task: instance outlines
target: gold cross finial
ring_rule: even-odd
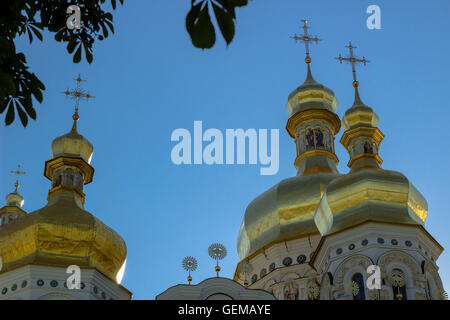
[[[297,42],[299,40],[304,42],[305,46],[306,56],[305,61],[308,65],[311,61],[309,49],[309,44],[312,40],[313,41],[317,43],[322,40],[317,37],[318,36],[312,37],[308,34],[308,29],[310,29],[307,24],[308,24],[309,20],[303,19],[300,21],[303,22],[303,26],[300,28],[303,28],[303,35],[297,36],[297,34],[294,34],[294,36],[289,37],[293,39]]]
[[[71,90],[67,89],[67,90],[63,92],[66,96],[67,97],[71,96],[71,99],[75,100],[75,109],[74,116],[73,114],[74,119],[78,120],[78,116],[79,100],[85,98],[87,102],[89,100],[88,99],[92,98],[96,98],[95,97],[91,95],[80,87],[80,83],[86,81],[82,79],[81,78],[80,73],[77,78],[73,80],[77,81],[77,85],[76,88]]]
[[[16,181],[15,184],[15,191],[16,193],[19,186],[19,176],[23,174],[23,175],[27,173],[25,172],[20,170],[21,168],[20,164],[18,164],[18,169],[15,171],[10,171],[10,173],[17,175]]]
[[[347,57],[342,57],[340,53],[338,57],[334,58],[337,59],[341,64],[343,60],[344,61],[350,62],[352,66],[353,82],[353,86],[356,88],[359,84],[357,80],[356,74],[356,70],[355,65],[359,63],[363,63],[365,67],[365,65],[371,61],[366,60],[364,56],[363,55],[363,59],[360,59],[354,56],[353,48],[354,49],[358,47],[353,46],[350,40],[349,45],[345,46],[345,47],[349,49],[350,53],[351,54]]]

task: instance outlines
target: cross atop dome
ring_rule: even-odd
[[[16,176],[16,181],[14,185],[15,185],[15,192],[17,192],[19,185],[19,176],[22,175],[26,174],[26,172],[20,170],[21,168],[20,164],[18,164],[17,168],[18,169],[14,171],[10,171],[11,174],[15,174],[17,177]]]
[[[307,24],[308,24],[309,20],[303,19],[301,21],[304,25],[300,28],[303,28],[303,35],[297,36],[296,32],[293,36],[289,37],[293,39],[297,42],[299,40],[304,42],[305,46],[306,55],[305,62],[308,64],[312,63],[311,62],[310,54],[309,49],[309,44],[312,40],[313,41],[317,43],[322,40],[317,37],[318,36],[312,37],[308,34],[308,29],[310,29]]]
[[[359,63],[363,63],[365,67],[365,65],[370,62],[368,59],[367,61],[363,55],[363,59],[360,59],[354,56],[353,48],[354,49],[358,47],[352,45],[351,41],[349,41],[349,45],[345,46],[345,47],[349,49],[350,53],[351,54],[347,57],[342,57],[340,53],[339,52],[339,57],[334,58],[337,59],[342,65],[342,61],[345,61],[351,63],[352,67],[353,81],[353,85],[355,88],[359,86],[356,75],[356,70],[355,65]]]
[[[75,109],[74,114],[73,116],[74,120],[78,120],[79,116],[78,115],[79,103],[80,99],[81,99],[85,98],[87,102],[90,98],[95,98],[95,97],[91,95],[80,87],[80,83],[87,81],[82,79],[81,78],[80,73],[77,78],[72,80],[78,81],[77,82],[77,84],[76,88],[71,90],[67,89],[67,90],[63,92],[66,96],[67,97],[71,96],[71,99],[75,100]]]

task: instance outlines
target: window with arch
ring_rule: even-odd
[[[83,188],[83,175],[79,172],[77,172],[75,176],[75,185],[78,189],[82,190]]]
[[[363,275],[361,273],[357,273],[352,276],[352,281],[353,281],[357,284],[359,289],[357,294],[355,295],[353,295],[353,300],[364,300],[366,299],[365,294],[365,288]]]
[[[70,169],[66,169],[64,173],[64,185],[68,186],[72,186],[73,185],[74,175],[73,170],[69,168]]]
[[[61,185],[62,179],[62,174],[61,170],[58,170],[55,175],[53,181],[52,187],[56,187],[60,185]]]

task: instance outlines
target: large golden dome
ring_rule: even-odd
[[[71,265],[77,265],[81,268],[94,268],[115,281],[120,282],[120,276],[119,272],[125,262],[126,256],[126,245],[122,238],[113,230],[85,210],[79,207],[73,195],[73,190],[60,190],[58,196],[54,195],[55,199],[51,199],[48,205],[29,214],[23,216],[0,228],[0,254],[3,260],[3,268],[0,272],[6,272],[24,265],[35,265],[56,266],[66,268]]]
[[[309,63],[308,64],[307,76],[304,83],[296,89],[288,96],[287,111],[290,116],[287,125],[287,130],[294,139],[297,147],[297,156],[294,164],[297,169],[297,176],[285,179],[256,198],[247,207],[238,237],[238,254],[242,260],[259,250],[270,246],[275,243],[319,233],[314,222],[314,214],[324,191],[329,182],[339,176],[336,166],[338,160],[334,152],[334,135],[340,130],[340,119],[335,113],[337,106],[337,101],[332,90],[316,82],[312,76]],[[309,138],[310,146],[304,144]]]
[[[350,172],[337,178],[330,182],[318,207],[314,219],[319,230],[322,235],[330,234],[367,221],[376,221],[380,222],[424,225],[428,208],[426,200],[407,178],[402,173],[382,169],[380,165],[382,161],[378,154],[381,142],[384,136],[377,127],[379,118],[373,110],[361,101],[358,90],[358,83],[354,81],[355,97],[353,105],[346,112],[343,120],[345,131],[340,141],[348,151],[350,156],[349,166]]]
[[[244,219],[241,226],[238,239],[238,253],[240,258],[244,259],[259,249],[275,243],[306,235],[318,233],[317,229],[314,222],[314,214],[326,187],[329,182],[340,175],[336,172],[332,173],[322,172],[317,173],[304,176],[300,175],[283,180],[279,183],[262,194],[252,201],[246,209]]]
[[[426,200],[408,179],[402,173],[381,169],[364,169],[341,176],[330,182],[317,210],[315,217],[316,224],[322,235],[330,234],[361,223],[367,221],[375,221],[391,223],[417,224],[424,225],[428,209]]]

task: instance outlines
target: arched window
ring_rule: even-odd
[[[58,170],[55,175],[53,180],[53,184],[52,187],[56,187],[60,185],[62,180],[62,175],[61,170]]]
[[[353,297],[354,300],[365,300],[365,292],[364,279],[362,274],[361,273],[357,273],[352,276],[352,281],[353,281],[358,285],[359,289],[358,293],[355,295]]]
[[[72,186],[73,185],[73,181],[74,177],[73,170],[69,168],[70,169],[65,170],[64,175],[64,185],[68,186]]]
[[[393,296],[394,300],[407,300],[406,287],[406,279],[403,271],[399,269],[393,269],[391,272],[390,277],[390,281],[393,288]]]
[[[75,185],[78,189],[82,190],[83,188],[83,177],[81,173],[79,172],[77,172],[75,176]]]

